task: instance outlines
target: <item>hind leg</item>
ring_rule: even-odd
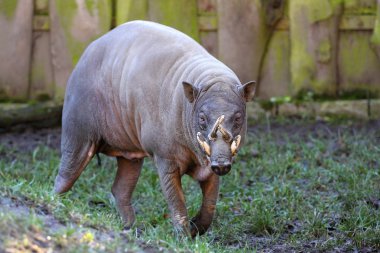
[[[116,204],[117,209],[121,216],[126,228],[130,228],[133,224],[135,220],[135,213],[131,203],[132,194],[134,190],[141,172],[141,168],[143,163],[143,159],[133,160],[128,160],[119,156],[117,159],[118,167],[117,173],[112,187],[112,193],[115,198]]]
[[[69,147],[73,148],[70,150],[67,148],[62,148],[62,153],[60,167],[58,174],[55,180],[54,191],[59,194],[66,192],[71,189],[71,188],[82,172],[94,155],[95,153],[95,144],[90,142],[86,143],[82,143],[78,145],[62,145],[62,147]]]

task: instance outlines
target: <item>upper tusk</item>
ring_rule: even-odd
[[[207,142],[201,139],[201,137],[203,138],[202,134],[199,131],[197,134],[197,141],[198,141],[200,145],[208,156],[212,155],[211,154],[211,149]]]
[[[210,133],[208,138],[210,139],[208,140],[214,140],[217,136],[217,132],[219,128],[219,126],[223,121],[225,116],[223,115],[221,115],[216,121]]]
[[[239,136],[238,134],[234,139],[234,140],[231,145],[231,151],[232,155],[235,155],[237,152],[237,150],[240,144],[241,138],[240,134]]]
[[[230,141],[231,135],[227,132],[228,131],[224,129],[222,125],[219,125],[218,130],[219,128],[220,133],[221,132],[224,139]]]

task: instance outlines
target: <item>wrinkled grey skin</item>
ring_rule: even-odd
[[[206,52],[201,46],[184,34],[171,28],[150,22],[134,21],[120,26],[95,41],[87,48],[70,77],[67,87],[63,111],[62,128],[61,160],[59,172],[55,181],[55,192],[62,193],[70,189],[83,170],[96,153],[103,153],[117,158],[118,170],[112,189],[118,210],[126,226],[131,226],[136,219],[131,202],[131,197],[139,176],[144,157],[151,157],[156,165],[162,189],[168,203],[173,224],[177,230],[188,235],[203,234],[211,224],[217,199],[219,176],[228,172],[233,159],[230,147],[232,140],[224,139],[218,130],[216,139],[211,141],[207,137],[218,116],[225,115],[225,119],[222,125],[228,131],[232,138],[239,134],[244,137],[246,129],[245,103],[252,98],[254,91],[254,82],[249,83],[243,86],[231,70]],[[199,213],[189,222],[180,177],[187,173],[199,182],[203,195],[203,200]],[[197,141],[197,132],[201,132],[211,147],[211,157],[207,156]],[[210,165],[217,169],[218,174],[213,172]]]

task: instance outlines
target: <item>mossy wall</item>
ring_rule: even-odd
[[[59,101],[63,100],[66,84],[69,76],[73,68],[78,61],[84,50],[89,43],[109,31],[111,24],[111,0],[100,0],[96,1],[82,0],[50,0],[51,37],[52,57],[54,76],[55,89],[54,94],[55,99]]]
[[[263,63],[263,67],[261,71],[260,88],[259,90],[260,94],[260,98],[268,99],[272,97],[280,97],[289,95],[290,85],[291,82],[289,65],[290,51],[289,31],[285,30],[279,30],[274,33],[272,37],[268,46],[268,51],[266,55]]]
[[[377,44],[380,30],[375,23],[376,13],[380,12],[380,1],[368,0],[312,0],[308,1],[298,0],[290,0],[287,12],[276,28],[272,40],[277,40],[278,35],[289,29],[289,61],[283,61],[279,71],[276,65],[283,54],[275,55],[275,48],[280,48],[288,44],[285,38],[276,42],[272,41],[269,45],[269,51],[265,57],[262,78],[260,82],[259,96],[263,98],[274,96],[292,95],[297,96],[309,91],[318,96],[334,97],[339,98],[356,91],[369,89],[375,94],[380,94],[380,84],[378,72],[380,61],[380,48]],[[282,84],[275,84],[276,79],[284,80]],[[287,80],[287,72],[283,69],[289,69],[290,79]],[[379,22],[379,13],[376,22]]]
[[[379,72],[380,68],[380,61],[372,49],[370,44],[371,38],[371,31],[362,31],[360,32],[356,31],[354,36],[349,32],[341,32],[339,44],[339,68],[340,84],[339,88],[340,92],[350,92],[359,89],[369,89],[374,92],[380,92],[380,76]]]
[[[336,86],[337,80],[336,67],[337,33],[339,22],[338,18],[339,12],[338,7],[327,0],[312,0],[308,1],[298,0],[291,0],[289,9],[291,50],[290,57],[290,68],[292,84],[290,93],[295,94],[307,90],[317,93],[322,94],[332,95],[336,93]]]
[[[32,44],[32,29],[33,7],[33,1],[13,0],[0,0],[0,32],[1,30],[0,40],[0,100],[11,98],[18,101],[25,100],[28,98],[29,86],[29,80],[30,60]]]
[[[0,0],[0,30],[4,33],[0,38],[0,99],[9,99],[23,101],[30,99],[54,99],[61,102],[64,96],[67,81],[75,65],[88,44],[114,27],[131,20],[151,20],[171,26],[189,35],[201,43],[204,47],[234,70],[243,82],[256,79],[259,83],[258,95],[262,98],[277,96],[299,95],[306,91],[322,96],[337,97],[348,92],[369,89],[380,95],[380,76],[378,72],[380,65],[380,0],[200,0],[27,0]]]
[[[137,1],[131,0],[127,0],[123,1],[117,1],[116,20],[118,25],[131,20],[149,20],[173,27],[187,34],[196,40],[199,40],[199,35],[197,5],[197,0],[141,0]]]

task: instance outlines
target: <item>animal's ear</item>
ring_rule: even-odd
[[[239,90],[239,91],[245,100],[247,102],[251,101],[253,98],[255,94],[256,86],[256,81],[249,81],[238,88]]]
[[[183,83],[182,81],[184,92],[184,93],[189,102],[192,103],[194,101],[198,94],[198,89],[196,87],[189,83],[184,81]]]

